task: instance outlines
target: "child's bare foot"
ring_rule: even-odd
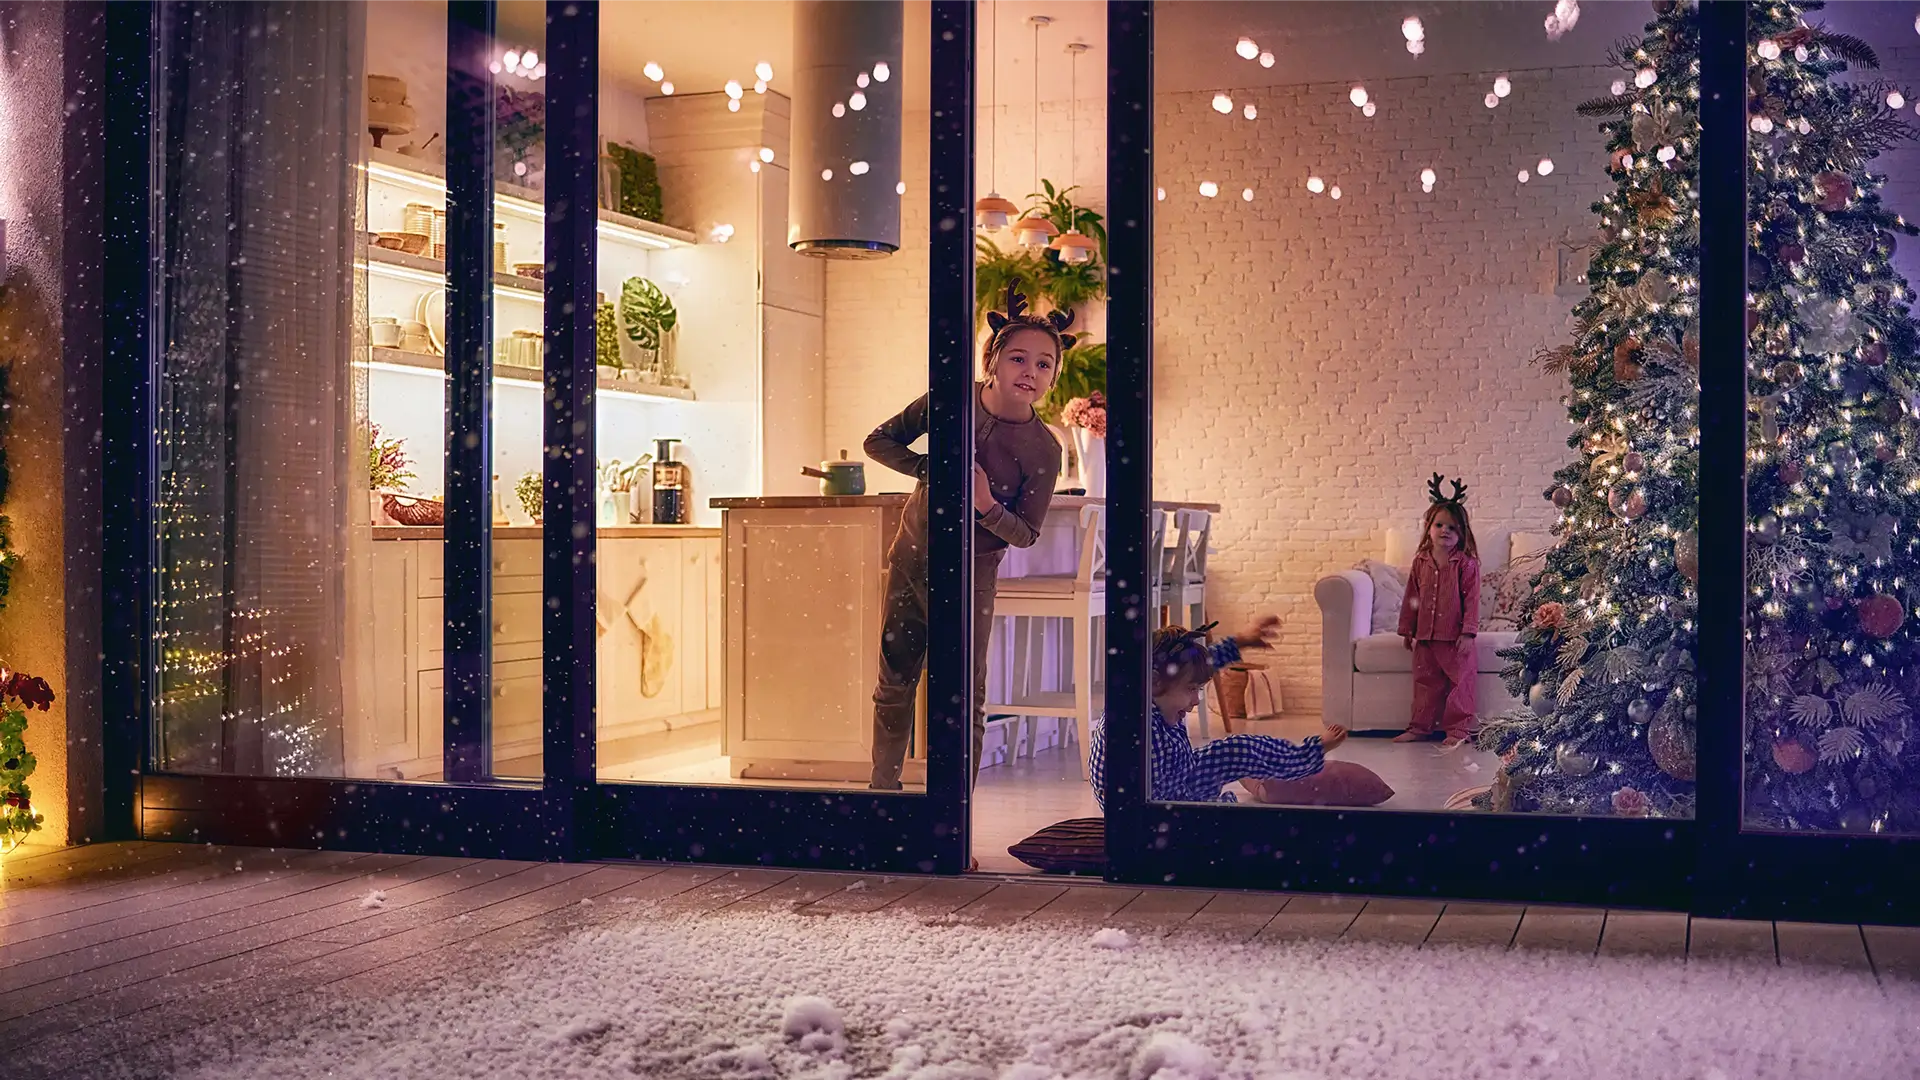
[[[1430,738],[1430,734],[1408,730],[1392,739],[1396,743],[1408,743],[1426,741]]]
[[[1345,728],[1334,725],[1327,725],[1322,736],[1322,744],[1323,752],[1328,752],[1338,747],[1347,740],[1349,733]]]

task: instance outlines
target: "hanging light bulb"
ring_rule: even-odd
[[[660,65],[656,62],[648,61],[643,68],[643,74],[651,81],[658,82],[663,78],[664,72]]]
[[[1499,97],[1504,99],[1509,96],[1512,90],[1510,79],[1505,74],[1494,79],[1493,92]]]
[[[883,83],[889,81],[891,73],[890,66],[883,61],[876,64],[873,70],[873,80]]]
[[[1377,104],[1370,100],[1361,109],[1363,115],[1370,118],[1377,114]]]
[[[1204,180],[1199,186],[1200,193],[1203,197],[1212,198],[1218,194],[1218,186],[1214,181],[1208,180]]]
[[[759,80],[770,82],[773,78],[773,69],[770,62],[762,61],[756,64],[755,71],[756,76]]]
[[[1073,41],[1065,47],[1070,56],[1069,131],[1069,187],[1075,186],[1077,166],[1077,65],[1080,55],[1091,47],[1085,43]],[[1090,262],[1096,249],[1094,242],[1070,222],[1070,228],[1051,243],[1051,247],[1064,262],[1077,265]]]
[[[1543,158],[1537,163],[1536,170],[1537,174],[1542,177],[1550,175],[1554,170],[1555,166],[1553,161],[1548,158]]]
[[[1325,189],[1325,181],[1320,177],[1316,175],[1308,178],[1306,182],[1307,189],[1314,194],[1321,194]]]
[[[1252,60],[1259,56],[1260,50],[1256,43],[1249,38],[1241,37],[1236,44],[1236,53],[1244,59]]]
[[[1231,97],[1226,92],[1219,92],[1212,98],[1212,106],[1215,111],[1224,115],[1232,112],[1234,104]]]
[[[1362,107],[1368,103],[1369,99],[1368,93],[1364,87],[1360,86],[1354,86],[1349,93],[1349,99],[1353,106],[1357,108]]]
[[[743,97],[743,89],[741,84],[736,80],[728,80],[724,86],[724,91],[729,98],[737,101]]]
[[[1418,17],[1410,16],[1403,21],[1401,31],[1405,40],[1410,43],[1424,41],[1424,30],[1422,22]]]
[[[1259,56],[1258,61],[1263,68],[1272,68],[1275,64],[1275,58],[1273,53],[1264,50]]]
[[[675,91],[674,84],[670,81],[662,81],[660,84],[661,93],[666,96],[671,96]]]
[[[1243,107],[1243,116],[1250,121],[1256,119],[1258,115],[1256,105],[1249,103]]]
[[[1050,221],[1036,211],[1030,211],[1013,225],[1016,242],[1022,247],[1029,249],[1041,249],[1049,246],[1059,231]]]

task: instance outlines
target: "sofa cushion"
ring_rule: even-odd
[[[1483,588],[1482,623],[1483,629],[1517,631],[1519,617],[1531,590],[1532,581],[1544,568],[1550,547],[1522,550],[1521,538],[1531,534],[1515,534],[1515,553],[1510,565],[1501,571],[1491,603],[1486,599]]]
[[[1404,568],[1376,559],[1365,559],[1355,567],[1368,575],[1373,587],[1370,632],[1389,632],[1397,628],[1406,585],[1406,572]]]
[[[1354,671],[1368,674],[1410,672],[1412,655],[1396,634],[1380,633],[1356,640],[1354,644]],[[1497,655],[1502,650],[1510,648],[1518,641],[1517,632],[1489,631],[1477,635],[1477,671],[1484,673],[1498,673],[1506,667],[1507,661]]]
[[[1105,865],[1103,817],[1072,819],[1050,825],[1007,849],[1016,859],[1043,872],[1092,875],[1103,875]]]
[[[1353,762],[1328,760],[1321,771],[1303,778],[1289,780],[1249,778],[1240,781],[1254,802],[1271,805],[1316,806],[1376,806],[1393,797],[1394,791],[1377,773]]]

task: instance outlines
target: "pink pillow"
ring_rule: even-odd
[[[1249,778],[1241,782],[1256,803],[1275,805],[1323,806],[1376,806],[1391,798],[1395,793],[1378,774],[1356,763],[1341,761],[1327,761],[1320,772],[1304,778],[1292,780]]]

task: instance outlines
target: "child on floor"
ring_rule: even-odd
[[[1184,717],[1197,703],[1216,670],[1240,659],[1243,649],[1266,649],[1280,622],[1276,615],[1261,616],[1243,633],[1208,647],[1204,638],[1211,626],[1191,631],[1176,626],[1156,630],[1152,636],[1150,793],[1155,800],[1202,802],[1237,802],[1233,794],[1223,790],[1229,783],[1250,778],[1296,779],[1321,772],[1325,754],[1346,740],[1346,730],[1329,726],[1324,736],[1314,736],[1297,745],[1272,736],[1250,734],[1232,735],[1195,748],[1184,725]],[[1105,723],[1092,736],[1090,777],[1096,799],[1104,810]]]
[[[1408,577],[1398,628],[1406,648],[1412,651],[1413,701],[1410,725],[1394,742],[1427,741],[1438,727],[1444,735],[1443,749],[1456,748],[1473,734],[1476,721],[1475,682],[1478,668],[1476,643],[1480,585],[1480,563],[1464,500],[1467,488],[1456,478],[1451,496],[1441,494],[1442,475],[1435,472],[1429,483],[1430,505],[1424,517],[1422,538]]]
[[[973,509],[973,674],[976,694],[972,730],[972,763],[976,779],[985,728],[986,675],[999,566],[1007,548],[1033,546],[1048,512],[1060,466],[1062,447],[1033,410],[1056,380],[1061,355],[1073,344],[1071,311],[1028,314],[1025,297],[1009,287],[1005,312],[988,313],[991,334],[983,350],[985,378],[975,389],[971,502]],[[873,461],[918,479],[889,548],[878,682],[874,694],[871,789],[897,791],[916,710],[917,689],[927,651],[926,547],[928,538],[927,457],[910,446],[929,431],[929,398],[924,396],[881,425],[864,442],[864,451]]]

